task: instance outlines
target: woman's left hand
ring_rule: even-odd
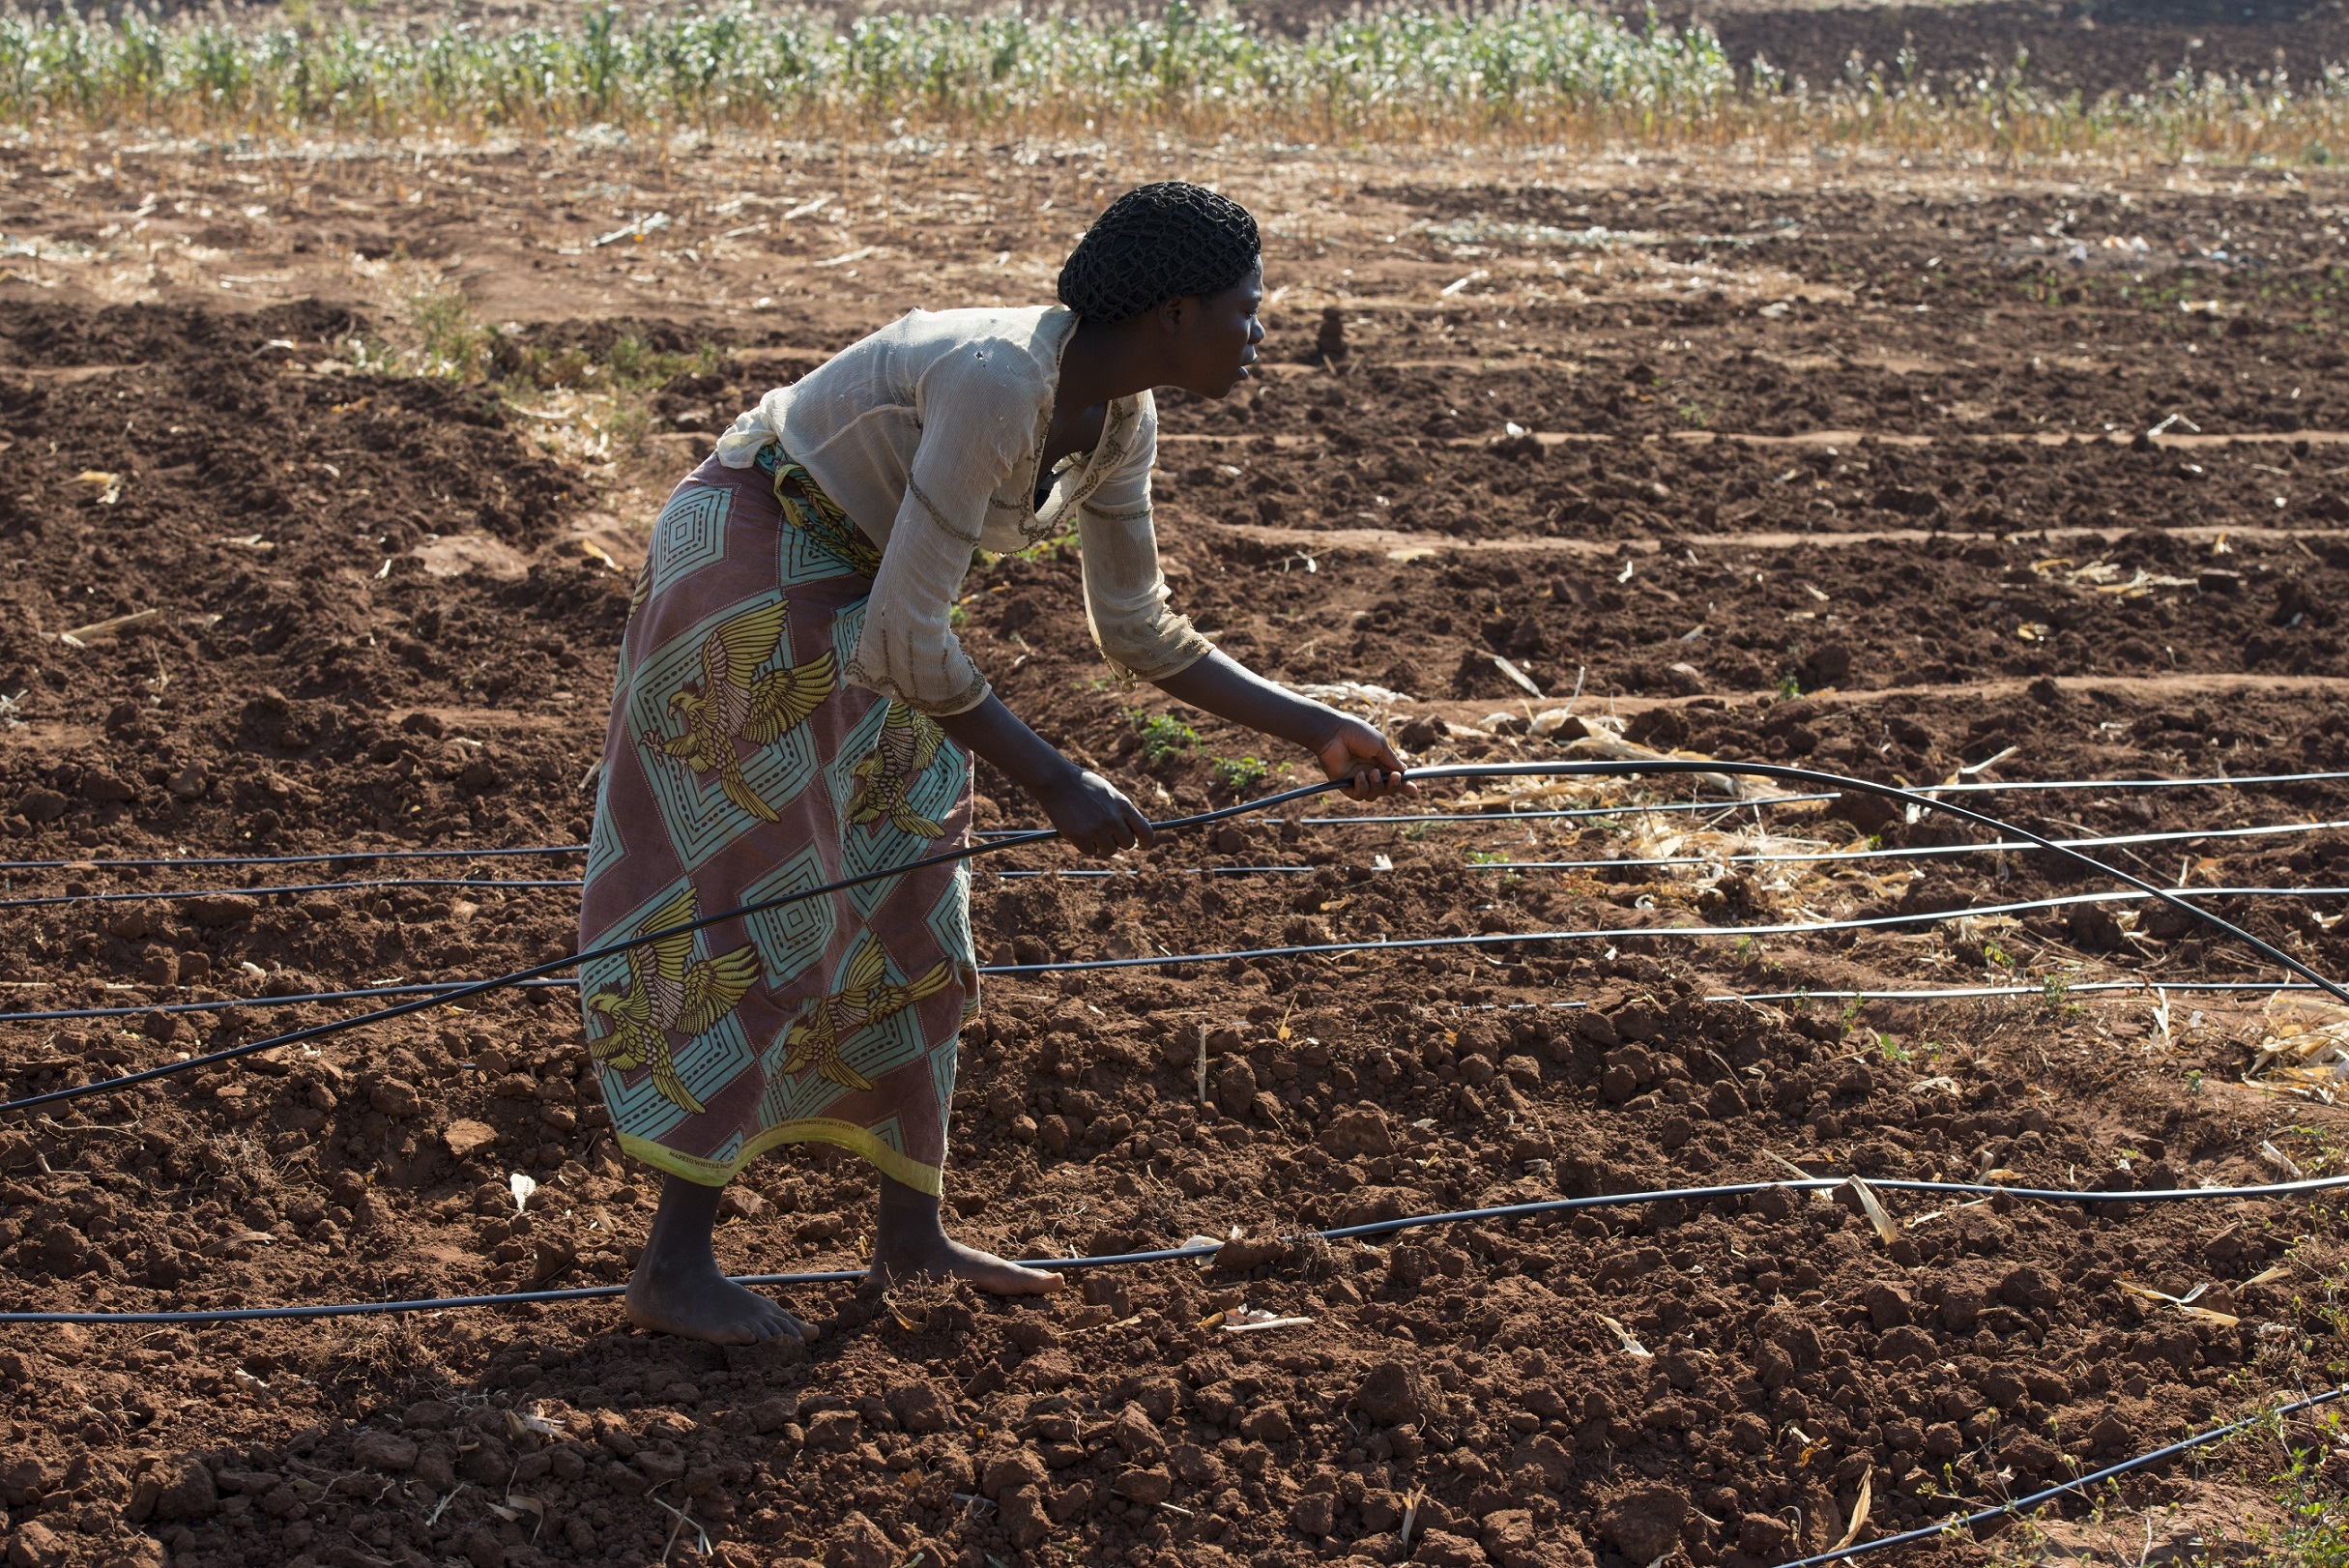
[[[1351,779],[1344,793],[1357,800],[1367,800],[1389,795],[1417,793],[1417,786],[1405,778],[1405,766],[1387,741],[1375,728],[1341,714],[1331,734],[1315,750],[1329,779]]]
[[[1154,682],[1173,697],[1243,726],[1312,749],[1331,780],[1348,780],[1345,794],[1358,800],[1417,791],[1405,777],[1404,763],[1378,731],[1325,705],[1307,700],[1235,663],[1223,653],[1211,651],[1183,670]]]

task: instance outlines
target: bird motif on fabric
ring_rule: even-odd
[[[589,1009],[608,1020],[611,1031],[588,1042],[591,1054],[602,1064],[624,1071],[650,1064],[653,1085],[665,1098],[689,1113],[699,1115],[707,1108],[687,1089],[678,1072],[669,1036],[675,1033],[689,1043],[715,1028],[734,1008],[762,972],[754,947],[747,944],[716,958],[695,960],[693,933],[686,930],[627,950],[630,983],[626,992],[603,989],[589,999]],[[642,937],[697,919],[696,894],[689,886],[649,915],[632,934]]]
[[[671,695],[668,706],[683,715],[683,733],[655,740],[660,751],[700,772],[716,771],[721,790],[736,806],[761,821],[778,821],[777,813],[745,780],[738,743],[756,749],[771,743],[805,720],[837,685],[837,658],[831,651],[798,666],[787,664],[765,675],[755,673],[784,646],[789,611],[788,600],[778,600],[731,618],[713,630],[703,642],[701,690],[681,689]]]
[[[841,1060],[841,1049],[852,1036],[942,989],[953,976],[953,965],[942,961],[908,983],[884,981],[884,954],[877,941],[867,934],[850,957],[843,989],[831,995],[806,999],[785,1037],[786,1057],[782,1071],[795,1074],[811,1068],[824,1077],[855,1090],[870,1091],[875,1086]]]
[[[909,799],[911,790],[936,760],[945,735],[938,722],[893,698],[887,703],[883,725],[873,751],[852,768],[852,774],[861,781],[850,804],[849,821],[856,825],[886,819],[894,828],[919,838],[936,839],[945,833],[944,826],[914,810]]]

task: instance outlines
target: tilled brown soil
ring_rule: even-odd
[[[979,876],[973,919],[1001,966],[1396,938],[1608,929],[1658,934],[991,979],[964,1065],[950,1198],[963,1234],[1027,1256],[1108,1252],[1235,1235],[1218,1262],[1101,1270],[1049,1307],[918,1287],[871,1303],[839,1287],[790,1292],[826,1330],[815,1349],[710,1350],[625,1329],[610,1301],[319,1323],[0,1329],[11,1559],[34,1563],[929,1562],[1766,1564],[1836,1543],[1867,1490],[1866,1537],[2016,1495],[2328,1377],[2341,1232],[2329,1207],[2253,1200],[2123,1209],[1895,1198],[1892,1245],[1842,1202],[1780,1194],[1423,1230],[1369,1245],[1286,1244],[1296,1231],[1475,1205],[1768,1178],[1784,1168],[2133,1189],[2270,1179],[2263,1147],[2329,1173],[2338,1114],[2241,1086],[2250,1004],[2068,996],[2065,977],[2271,978],[2239,952],[2156,912],[1709,942],[1661,927],[1916,915],[2091,887],[2042,857],[1885,863],[1838,879],[1497,864],[1653,855],[1755,816],[1327,826],[1337,803],[1133,857],[1114,878]],[[2022,291],[1986,226],[1951,261],[1983,278],[1961,343],[1912,311],[1661,305],[1634,289],[1577,304],[1434,296],[1464,259],[1337,241],[1309,264],[1385,273],[1318,351],[1316,316],[1274,318],[1276,375],[1231,406],[1170,406],[1162,489],[1176,595],[1232,652],[1290,681],[1378,682],[1405,741],[1434,761],[1558,757],[1522,720],[1575,688],[1646,745],[1926,783],[2000,755],[1991,778],[2281,772],[2349,767],[2336,635],[2339,427],[2339,373],[2313,329],[2335,274],[2259,295],[2238,271],[2192,277],[2241,306],[2213,319],[2162,299],[2101,305],[2094,335],[2127,374],[2022,367],[2078,339],[2082,306]],[[569,860],[133,870],[107,859],[577,843],[627,579],[565,544],[594,497],[525,439],[528,397],[320,367],[355,331],[395,331],[355,300],[233,313],[184,291],[132,306],[17,283],[0,319],[0,824],[16,857],[88,863],[12,873],[9,897],[150,895],[2,909],[4,994],[25,1008],[119,1007],[117,1017],[9,1025],[0,1068],[12,1094],[66,1086],[340,1011],[229,1001],[507,971],[566,949]],[[611,1152],[567,997],[544,990],[485,1000],[14,1119],[0,1134],[0,1237],[14,1306],[107,1311],[410,1297],[623,1280],[653,1188]],[[1011,706],[1163,816],[1282,785],[1230,766],[1264,744],[1189,714],[1197,743],[1135,722],[1166,706],[1105,685],[1074,615],[1077,563],[1056,548],[975,572],[963,631]],[[532,340],[722,350],[654,397],[668,450],[886,312],[842,283],[746,334],[686,308],[587,323],[542,287]],[[765,1161],[730,1200],[720,1257],[740,1270],[856,1267],[872,1222],[865,1171],[813,1149]],[[2331,783],[1993,799],[2040,831],[2108,834],[2339,820],[2349,789]],[[2120,864],[2213,886],[2340,886],[2349,838],[2316,832],[2131,849]],[[2097,416],[2192,346],[2223,394],[2189,414],[2219,446],[2105,441]],[[2230,1472],[2143,1477],[2116,1499],[2236,1540],[2262,1499]],[[2220,907],[2329,973],[2349,970],[2329,900],[2238,896]],[[1846,802],[1766,809],[1779,831],[1832,845],[1946,843],[1946,832]],[[1728,993],[2020,982],[2027,998],[1866,1009],[1706,1000]],[[1576,192],[1427,186],[1376,197],[1435,223],[1506,203],[1572,216]],[[1889,290],[1906,276],[1909,227],[1842,194],[1817,199]],[[486,220],[469,239],[483,292],[524,290]],[[1727,181],[1670,197],[1682,235],[1744,199]],[[2177,407],[2139,391],[2110,406],[2126,438]],[[1033,815],[984,770],[982,826]],[[1365,550],[1337,531],[1376,525],[1437,544]],[[509,886],[300,886],[438,875]],[[2111,526],[2114,540],[2041,544],[2036,529]],[[1098,869],[1033,850],[989,870]],[[1960,1540],[1905,1560],[1979,1560]]]

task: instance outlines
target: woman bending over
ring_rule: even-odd
[[[1133,189],[1105,211],[1066,261],[1055,307],[913,311],[759,402],[675,490],[655,527],[622,648],[583,898],[583,949],[932,856],[967,841],[975,753],[1030,793],[1071,845],[1097,856],[1151,842],[1148,821],[1111,782],[1067,761],[1000,702],[948,627],[974,549],[1011,552],[1075,528],[1092,637],[1116,673],[1151,682],[1180,701],[1305,748],[1359,799],[1405,789],[1402,763],[1375,729],[1259,677],[1218,652],[1168,604],[1149,506],[1158,385],[1220,399],[1250,372],[1263,293],[1257,225],[1241,207],[1195,185],[1167,183]],[[710,1245],[720,1189],[751,1161],[784,1144],[823,1140],[856,1151],[878,1171],[880,1214],[869,1280],[950,1275],[1000,1293],[1044,1293],[1064,1282],[956,1242],[941,1227],[941,1202],[959,1031],[978,1008],[965,863],[913,870],[650,944],[582,968],[588,1042],[623,1149],[666,1173],[658,1209],[625,1300],[635,1323],[708,1341],[744,1343],[812,1330],[771,1300],[724,1279]]]

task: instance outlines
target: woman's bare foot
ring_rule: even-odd
[[[950,1239],[942,1230],[940,1200],[883,1175],[875,1252],[866,1278],[867,1289],[880,1289],[919,1277],[965,1280],[992,1293],[1006,1295],[1043,1294],[1064,1290],[1067,1282],[1060,1274],[1028,1267]]]
[[[726,1279],[714,1265],[690,1277],[670,1270],[652,1274],[650,1253],[632,1277],[624,1303],[628,1320],[642,1328],[719,1344],[743,1345],[779,1340],[794,1335],[812,1341],[818,1332],[768,1298]]]
[[[713,1343],[746,1345],[795,1336],[811,1342],[819,1332],[768,1298],[727,1279],[714,1259],[710,1237],[721,1190],[669,1176],[665,1178],[659,1208],[624,1298],[625,1315],[640,1327]]]
[[[1006,1295],[1043,1294],[1065,1289],[1066,1282],[1059,1274],[1030,1268],[952,1240],[942,1234],[933,1236],[903,1238],[878,1245],[865,1281],[867,1289],[878,1289],[921,1277],[963,1279],[992,1293]]]

